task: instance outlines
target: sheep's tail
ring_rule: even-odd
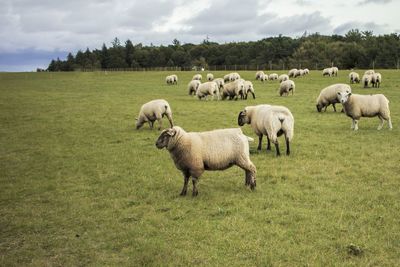
[[[254,140],[254,139],[248,136],[246,136],[246,137],[249,142],[253,142]]]

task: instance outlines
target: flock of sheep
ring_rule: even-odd
[[[248,142],[254,139],[244,135],[240,128],[224,129],[202,132],[187,132],[179,126],[174,126],[171,107],[166,100],[158,99],[144,104],[141,108],[136,123],[137,130],[147,121],[152,129],[156,119],[159,124],[158,130],[162,129],[162,117],[167,116],[171,127],[161,132],[156,142],[156,147],[160,149],[167,148],[177,168],[184,174],[184,184],[180,195],[186,195],[188,182],[192,176],[193,190],[192,195],[196,196],[198,192],[196,183],[205,170],[223,170],[235,165],[245,170],[245,184],[253,190],[256,186],[256,168],[250,159]],[[320,112],[332,104],[336,113],[335,103],[342,103],[344,113],[352,119],[352,130],[358,130],[358,122],[361,117],[373,117],[378,116],[380,120],[378,131],[382,128],[384,121],[388,121],[389,128],[392,129],[388,99],[383,94],[365,95],[352,94],[350,85],[338,83],[322,89],[317,99],[316,109]],[[238,113],[238,126],[249,124],[259,139],[257,150],[261,150],[263,136],[267,136],[267,150],[271,149],[270,141],[275,144],[276,156],[280,156],[278,137],[284,134],[286,145],[286,154],[290,156],[290,144],[294,134],[294,117],[288,108],[282,106],[264,104],[253,106],[248,106]],[[212,73],[207,74],[207,81],[201,84],[202,74],[195,74],[187,86],[189,95],[195,94],[199,100],[216,96],[218,100],[231,99],[246,99],[250,92],[256,98],[252,82],[242,79],[238,73],[234,72],[226,75],[222,78],[215,78]],[[291,69],[287,75],[283,74],[279,76],[275,73],[268,75],[261,71],[256,72],[255,79],[263,82],[267,80],[276,80],[280,82],[279,92],[281,96],[288,95],[290,91],[294,94],[295,84],[290,78],[302,77],[309,73],[309,69]],[[362,80],[365,87],[370,83],[375,87],[379,87],[382,78],[379,73],[370,70],[365,72]],[[334,67],[323,70],[322,75],[337,76],[339,68]],[[352,71],[349,75],[349,83],[360,83],[359,75]],[[178,84],[178,77],[174,74],[166,77],[166,84]]]

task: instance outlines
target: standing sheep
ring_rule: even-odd
[[[225,84],[222,93],[222,98],[223,100],[229,97],[229,99],[233,99],[237,100],[240,95],[241,100],[242,99],[244,98],[244,83],[242,79],[238,79],[240,80],[236,80],[233,82]]]
[[[214,95],[217,95],[218,100],[219,98],[219,92],[218,85],[213,81],[209,82],[207,82],[200,84],[197,90],[196,94],[199,99],[200,100],[204,98],[207,99],[207,95],[208,97],[210,95],[212,100],[214,99]]]
[[[262,71],[257,71],[255,77],[256,80],[259,80],[262,75],[264,75],[264,72]]]
[[[309,70],[310,69],[306,68],[304,70],[304,75],[308,75],[309,74]]]
[[[140,108],[139,116],[136,120],[136,129],[140,129],[145,122],[148,122],[151,130],[153,127],[154,121],[157,120],[159,124],[159,126],[158,130],[160,130],[162,126],[162,118],[166,115],[170,123],[171,127],[173,127],[172,112],[172,111],[169,104],[166,100],[162,99],[156,99],[158,100],[153,100],[142,105],[141,110]]]
[[[267,81],[268,79],[268,75],[264,73],[262,73],[259,79],[261,82]]]
[[[382,77],[380,73],[377,72],[371,75],[371,81],[372,87],[379,88],[380,86],[380,82],[381,84]]]
[[[332,75],[337,77],[338,75],[338,67],[334,67],[330,68],[332,69]]]
[[[287,74],[283,74],[278,77],[278,81],[281,83],[283,81],[289,80],[289,76]]]
[[[350,83],[358,83],[360,82],[360,78],[358,73],[354,72],[350,72],[349,77]]]
[[[223,87],[225,83],[224,84],[224,79],[222,78],[217,78],[213,80],[217,85],[219,90],[220,95],[222,95],[222,93]]]
[[[277,80],[278,78],[278,74],[274,73],[273,73],[269,75],[268,78],[270,80]]]
[[[171,85],[174,84],[174,77],[171,75],[167,76],[166,76],[165,80],[167,84],[167,85]]]
[[[200,74],[195,74],[192,78],[192,80],[197,80],[201,81],[202,79],[202,75]]]
[[[270,141],[271,141],[275,144],[276,150],[276,156],[280,156],[278,137],[284,134],[286,143],[286,154],[290,155],[290,143],[293,138],[294,130],[294,119],[290,110],[283,106],[261,105],[249,106],[239,113],[238,118],[238,125],[242,126],[245,124],[251,124],[252,129],[259,138],[259,142],[257,150],[261,150],[263,134],[267,136],[267,150],[271,150]]]
[[[195,94],[193,95],[195,95],[197,91],[199,86],[202,83],[198,80],[191,80],[188,85],[188,91],[189,95]]]
[[[207,80],[209,81],[213,81],[214,79],[214,75],[212,73],[208,73],[207,76]]]
[[[251,93],[253,97],[253,99],[257,98],[255,96],[254,88],[253,85],[251,81],[244,81],[244,95],[245,95],[244,99],[247,99],[248,94]]]
[[[362,117],[373,117],[378,116],[381,122],[377,129],[381,130],[384,124],[384,120],[388,120],[389,129],[392,129],[392,124],[390,116],[389,104],[389,100],[382,94],[368,95],[363,95],[353,94],[349,92],[337,92],[338,98],[344,107],[345,112],[348,117],[352,118],[352,129],[356,131],[358,128],[358,120]]]
[[[328,75],[330,77],[333,75],[332,68],[327,68],[323,69],[323,73],[322,71],[323,76],[327,76]]]
[[[294,77],[295,74],[297,70],[296,68],[289,70],[288,75],[289,78]]]
[[[371,75],[375,73],[375,71],[373,70],[367,70],[367,72],[366,70],[364,74],[369,75]]]
[[[369,85],[371,83],[373,74],[364,74],[362,78],[362,81],[364,88],[367,88]]]
[[[249,143],[252,139],[244,135],[240,128],[230,129],[223,129],[204,132],[187,132],[177,125],[176,127],[164,130],[158,138],[155,145],[159,149],[166,148],[169,152],[177,168],[183,173],[184,179],[184,183],[180,195],[184,196],[187,192],[187,188],[190,177],[192,177],[193,189],[192,196],[197,196],[198,192],[196,184],[198,180],[205,170],[224,170],[234,165],[238,166],[245,171],[245,185],[250,187],[253,191],[256,186],[256,166],[251,162],[249,154]]]
[[[316,106],[318,113],[319,111],[320,113],[325,106],[325,108],[324,112],[331,103],[335,112],[336,112],[336,109],[335,104],[340,102],[337,98],[337,93],[340,92],[351,92],[351,87],[346,84],[342,84],[338,83],[340,84],[334,84],[329,86],[322,89],[317,99],[317,102]]]
[[[288,96],[290,91],[292,91],[292,96],[294,93],[295,89],[295,85],[294,81],[290,80],[287,80],[280,83],[279,93],[281,97],[284,93],[287,97]]]

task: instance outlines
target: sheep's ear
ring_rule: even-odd
[[[349,91],[348,96],[351,96],[353,94],[350,92]]]
[[[176,130],[172,128],[167,130],[167,134],[172,137],[176,134]]]

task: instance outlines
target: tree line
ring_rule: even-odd
[[[370,31],[360,31],[356,29],[352,29],[343,36],[339,35],[326,36],[316,33],[295,38],[283,36],[271,37],[256,41],[219,44],[205,39],[201,44],[182,44],[175,38],[170,45],[164,46],[134,44],[128,39],[123,45],[117,37],[113,40],[109,48],[103,42],[102,49],[78,51],[75,56],[70,52],[65,60],[53,59],[48,66],[48,71],[64,71],[148,68],[161,67],[176,67],[187,70],[195,68],[208,68],[212,66],[250,65],[254,69],[279,69],[300,68],[319,69],[333,65],[342,69],[363,68],[399,68],[400,50],[400,34],[395,33],[376,36]]]

